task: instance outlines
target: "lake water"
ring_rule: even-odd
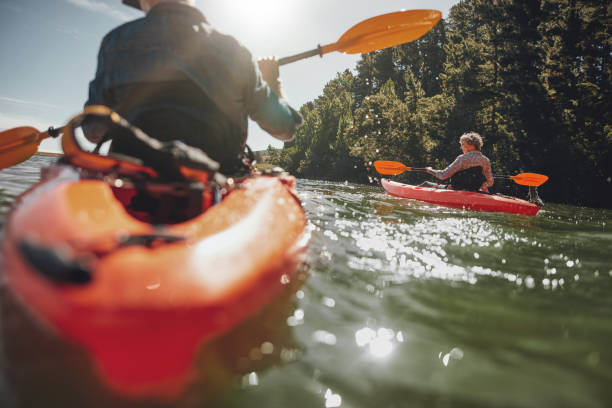
[[[265,311],[227,335],[205,346],[198,357],[199,376],[178,401],[129,400],[114,394],[97,381],[85,354],[35,323],[10,296],[2,283],[0,405],[4,407],[62,406],[139,407],[176,406],[255,407],[612,407],[612,211],[549,204],[535,217],[462,211],[387,196],[379,185],[370,186],[299,180],[298,188],[308,215],[312,236],[306,262],[294,284]],[[36,156],[30,161],[0,172],[0,226],[14,198],[38,179],[39,168],[53,159]]]

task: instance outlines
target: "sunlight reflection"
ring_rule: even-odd
[[[318,330],[313,333],[313,337],[314,341],[315,341],[322,344],[331,345],[335,345],[337,341],[336,336],[332,333],[322,330]]]
[[[410,278],[423,279],[439,279],[453,281],[460,281],[473,285],[483,276],[503,278],[520,286],[525,281],[514,274],[503,273],[485,266],[485,264],[506,265],[507,259],[490,259],[488,248],[501,248],[506,241],[520,242],[527,241],[524,237],[511,234],[501,234],[498,226],[484,220],[476,219],[471,220],[446,218],[434,219],[427,217],[410,224],[380,223],[380,217],[372,216],[366,221],[342,218],[333,221],[335,236],[326,233],[330,239],[349,234],[359,251],[347,254],[347,265],[352,269],[381,273],[386,273],[385,279],[398,283]],[[468,253],[454,248],[480,247],[484,250]],[[450,260],[447,252],[450,247],[455,259]],[[526,287],[530,288],[528,280]],[[458,260],[457,256],[464,258]]]
[[[343,183],[337,183],[338,191],[326,188],[310,191],[306,211],[316,219],[316,236],[320,241],[318,257],[322,261],[350,269],[357,278],[363,281],[361,287],[373,296],[384,297],[389,293],[385,288],[413,280],[439,280],[474,285],[494,279],[505,280],[508,284],[526,289],[562,290],[571,282],[584,277],[584,273],[577,274],[573,271],[587,264],[566,252],[547,253],[537,259],[534,250],[548,246],[541,236],[534,236],[531,224],[519,223],[508,226],[506,221],[467,211],[439,208],[432,210],[430,205],[405,201],[396,206],[385,194],[374,193],[370,195],[357,194],[347,191]],[[512,255],[515,249],[529,247],[528,251],[519,258]],[[369,212],[363,209],[368,206],[377,208],[384,207],[383,211]]]
[[[338,394],[334,394],[331,389],[328,388],[325,393],[325,407],[328,408],[333,408],[340,407],[342,403],[342,399],[340,395]]]
[[[446,353],[441,352],[438,356],[444,366],[447,367],[451,361],[456,360],[454,361],[462,360],[464,356],[464,352],[459,348],[454,347],[450,352]]]
[[[259,382],[257,373],[253,372],[251,372],[243,377],[242,380],[242,386],[244,387],[255,386],[259,385]]]
[[[376,331],[368,327],[361,328],[355,334],[355,338],[356,344],[360,347],[368,346],[368,349],[371,355],[377,358],[384,358],[391,354],[394,348],[393,340],[395,339],[395,334],[393,330],[385,328],[380,328]],[[403,334],[401,337],[403,342]]]
[[[287,318],[287,324],[290,326],[297,326],[303,324],[304,320],[304,311],[301,309],[296,309],[293,315]]]
[[[323,304],[328,307],[331,308],[335,307],[336,302],[335,301],[333,298],[325,297],[324,297],[322,301]]]

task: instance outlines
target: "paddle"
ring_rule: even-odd
[[[57,137],[62,130],[51,128],[45,132],[40,132],[36,129],[32,127],[19,127],[0,132],[0,170],[20,163],[28,159],[37,152],[39,144],[45,139],[49,137]]]
[[[287,64],[317,55],[322,56],[333,51],[337,51],[349,54],[366,53],[387,48],[416,40],[431,30],[441,18],[441,12],[436,10],[409,10],[385,14],[370,18],[355,25],[343,34],[337,42],[323,46],[319,46],[312,50],[291,56],[279,59],[279,65]]]
[[[403,173],[406,171],[410,171],[425,172],[425,168],[414,168],[408,167],[403,164],[399,162],[393,161],[375,161],[374,165],[376,169],[380,174],[387,175],[398,175]]]
[[[530,186],[537,187],[543,184],[547,181],[549,177],[541,174],[533,173],[521,173],[515,176],[501,175],[494,175],[495,178],[507,179],[511,179],[516,183],[520,185]]]
[[[355,25],[343,34],[337,42],[324,46],[320,46],[313,50],[280,59],[278,65],[283,65],[316,55],[322,56],[330,52],[337,51],[351,54],[364,53],[397,45],[416,40],[432,29],[442,17],[441,12],[434,10],[410,10],[385,14],[365,20]],[[41,141],[50,136],[56,137],[59,132],[55,133],[51,131],[41,132],[31,127],[20,127],[0,132],[0,169],[15,165],[28,159],[36,152]]]
[[[399,162],[393,161],[375,161],[374,166],[379,173],[385,175],[399,175],[406,171],[426,172],[425,168],[414,168],[408,167]],[[495,175],[494,178],[510,179],[519,185],[532,186],[536,187],[542,185],[548,180],[548,176],[535,173],[521,173],[515,176],[499,175]]]

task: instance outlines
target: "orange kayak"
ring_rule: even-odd
[[[191,375],[194,357],[202,343],[234,327],[266,306],[291,279],[303,256],[307,241],[305,214],[295,192],[295,179],[290,176],[255,176],[241,182],[219,202],[194,218],[174,224],[153,225],[135,217],[126,210],[120,183],[109,185],[108,180],[85,178],[81,170],[67,165],[57,165],[48,169],[42,180],[17,200],[7,219],[2,247],[5,276],[8,288],[39,321],[64,337],[82,346],[89,354],[103,379],[114,389],[129,395],[154,395],[172,397],[181,392]]]
[[[411,199],[434,204],[455,208],[481,211],[496,212],[530,215],[536,215],[541,208],[537,205],[524,200],[499,194],[488,194],[475,192],[433,188],[427,187],[420,187],[396,182],[385,179],[381,179],[381,184],[388,194],[398,197]]]

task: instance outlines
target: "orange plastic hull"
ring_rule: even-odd
[[[381,179],[381,184],[388,194],[398,197],[411,199],[449,207],[481,211],[513,213],[515,214],[536,215],[541,207],[527,201],[512,197],[497,194],[491,195],[473,192],[431,188],[427,187],[420,187],[396,182],[385,179]]]
[[[114,196],[108,184],[99,180],[81,180],[74,169],[65,166],[54,170],[54,176],[40,183],[19,198],[7,220],[3,245],[4,269],[9,288],[37,319],[89,351],[102,376],[115,389],[128,395],[153,395],[174,397],[184,388],[191,375],[193,358],[203,342],[230,329],[260,310],[288,283],[301,259],[307,242],[305,234],[306,218],[300,203],[294,195],[294,178],[258,177],[247,180],[221,202],[191,221],[159,228],[132,218]],[[77,258],[86,256],[91,267],[92,281],[84,285],[58,284],[41,275],[22,255],[18,245],[25,240],[34,240],[41,245],[53,248],[69,248],[70,257]],[[164,244],[154,248],[134,245],[112,249],[119,236],[161,233],[185,237],[186,241]]]

